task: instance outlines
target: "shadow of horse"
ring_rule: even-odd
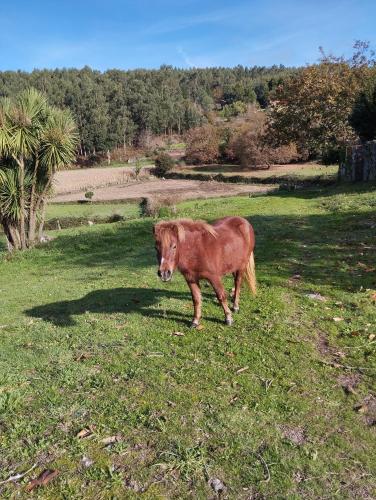
[[[67,300],[33,307],[24,311],[27,316],[36,318],[40,318],[57,326],[74,326],[76,322],[73,317],[78,315],[82,315],[88,312],[105,314],[118,313],[128,314],[136,312],[149,317],[164,317],[165,310],[151,306],[157,306],[162,299],[176,299],[186,301],[191,301],[191,296],[189,292],[180,292],[173,290],[166,289],[138,288],[131,287],[125,288],[103,289],[94,291],[76,300]],[[193,313],[189,310],[186,314],[168,309],[168,318],[189,324]]]

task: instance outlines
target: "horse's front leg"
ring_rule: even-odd
[[[198,326],[201,318],[201,292],[200,287],[198,282],[193,282],[187,281],[189,287],[191,292],[194,308],[194,317],[191,324],[192,327],[195,328]]]
[[[209,280],[213,287],[215,291],[217,297],[223,308],[225,315],[225,321],[227,325],[232,325],[233,321],[231,311],[228,305],[226,293],[222,282],[220,277],[213,277],[209,279]]]

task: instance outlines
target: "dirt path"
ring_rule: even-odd
[[[231,184],[227,183],[205,182],[186,180],[174,180],[170,179],[162,180],[156,179],[139,182],[92,188],[94,192],[93,201],[131,200],[160,195],[174,195],[183,200],[188,199],[204,198],[226,196],[232,196],[240,194],[267,192],[276,188],[276,186],[262,185]],[[63,202],[83,200],[87,185],[82,189],[75,192],[67,192],[67,184],[56,184],[56,195],[53,199],[53,202]],[[63,182],[60,175],[59,183]]]

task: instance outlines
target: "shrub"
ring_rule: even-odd
[[[163,177],[166,173],[172,169],[174,165],[174,161],[171,157],[171,156],[166,153],[160,153],[155,160],[155,167],[154,172],[157,177]]]
[[[140,210],[142,216],[155,217],[167,217],[176,215],[177,211],[176,205],[180,200],[179,196],[173,195],[160,196],[145,198],[143,198],[140,204]]]
[[[187,142],[186,159],[190,162],[196,164],[204,164],[215,163],[218,159],[220,155],[219,150],[219,134],[215,127],[211,125],[205,125],[205,126],[194,128],[187,133]]]
[[[138,180],[140,174],[142,169],[142,163],[140,159],[137,159],[136,161],[135,168],[134,170],[136,179]]]
[[[120,215],[122,214],[115,213],[111,215],[110,215],[107,220],[108,223],[114,223],[119,222],[124,220],[124,216]]]
[[[85,198],[90,201],[91,201],[94,195],[94,192],[92,191],[87,191],[85,194]]]
[[[265,112],[255,107],[250,107],[248,113],[246,121],[227,127],[224,131],[224,142],[222,145],[223,159],[239,163],[244,168],[251,168],[267,167],[273,164],[284,164],[299,160],[301,156],[298,152],[296,145],[292,143],[276,147],[268,135],[269,129],[265,128],[266,118]]]
[[[270,165],[271,159],[269,148],[263,144],[262,135],[261,131],[252,124],[247,124],[232,131],[225,151],[225,155],[228,160],[238,162],[244,168],[253,168]]]
[[[269,147],[270,151],[270,155],[271,159],[274,164],[287,164],[296,162],[301,160],[301,156],[297,149],[296,144],[290,143],[291,144],[284,145],[274,148]]]
[[[220,113],[220,115],[224,118],[229,119],[246,113],[247,109],[247,105],[244,102],[240,101],[236,101],[232,103],[224,106]]]

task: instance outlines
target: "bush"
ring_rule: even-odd
[[[160,153],[155,160],[155,167],[154,172],[157,177],[162,177],[173,168],[174,164],[174,160],[169,155],[165,153]]]
[[[224,132],[224,142],[222,146],[223,156],[225,160],[239,163],[244,168],[253,168],[268,167],[272,164],[285,164],[298,161],[301,157],[297,150],[296,145],[292,143],[276,147],[267,135],[268,130],[265,126],[266,116],[264,112],[254,107],[249,110],[247,121],[239,124],[227,127]]]
[[[220,155],[219,148],[219,135],[217,129],[211,125],[205,125],[205,126],[194,128],[187,133],[187,144],[186,157],[187,161],[196,164],[206,164],[215,163],[218,159]]]
[[[301,160],[301,156],[297,149],[296,144],[290,142],[290,144],[277,147],[273,149],[269,145],[271,159],[274,164],[278,164],[282,165],[296,162]]]
[[[244,168],[254,168],[262,166],[269,166],[272,162],[269,148],[264,145],[262,139],[262,135],[260,131],[252,126],[245,125],[232,132],[225,150],[225,155],[228,160],[238,162]]]
[[[177,211],[176,205],[180,200],[179,196],[173,195],[159,196],[148,198],[143,198],[140,204],[140,210],[142,216],[153,217],[168,217],[176,215]]]
[[[220,113],[220,115],[224,118],[229,119],[246,113],[247,109],[247,105],[244,102],[240,101],[236,101],[232,103],[224,106]]]
[[[114,223],[119,222],[124,220],[124,216],[120,215],[122,214],[115,213],[111,215],[110,215],[107,220],[108,223]]]
[[[85,198],[90,201],[91,201],[94,195],[94,192],[92,191],[89,191],[85,192]]]

